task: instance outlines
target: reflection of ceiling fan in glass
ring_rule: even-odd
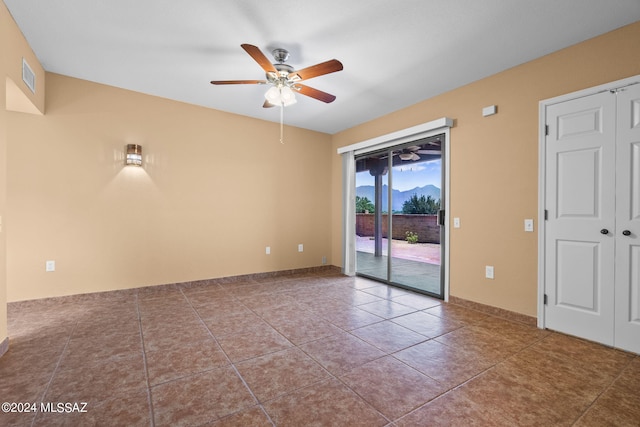
[[[397,153],[399,158],[404,161],[416,161],[422,159],[418,154],[438,155],[442,154],[440,149],[424,149],[420,146],[410,146],[403,149]]]
[[[334,102],[335,96],[300,83],[305,80],[343,70],[342,62],[334,59],[296,71],[293,67],[284,63],[288,60],[289,52],[283,48],[274,49],[272,53],[277,63],[273,64],[261,51],[258,47],[248,44],[242,44],[241,47],[262,67],[266,74],[266,80],[233,80],[211,81],[211,84],[218,85],[241,84],[267,84],[272,85],[265,94],[266,100],[262,106],[266,108],[278,105],[283,107],[296,103],[295,92],[328,103]]]

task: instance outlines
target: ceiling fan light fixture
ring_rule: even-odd
[[[276,105],[279,104],[280,95],[280,91],[278,87],[274,86],[272,86],[265,94],[265,96],[266,100],[272,104]]]
[[[297,102],[294,92],[290,87],[286,86],[285,86],[281,88],[281,100],[283,105],[286,106],[293,104]]]
[[[265,93],[265,97],[268,102],[274,105],[278,105],[287,106],[291,105],[297,102],[295,95],[293,91],[290,87],[286,86],[273,86]]]

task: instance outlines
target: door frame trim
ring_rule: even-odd
[[[640,83],[640,75],[631,77],[588,88],[551,98],[539,101],[539,116],[538,137],[539,141],[538,164],[538,265],[537,272],[538,276],[537,309],[537,327],[544,329],[546,326],[544,304],[546,266],[545,265],[545,243],[546,224],[545,220],[546,180],[546,108],[552,105],[588,96],[602,92],[615,90],[627,86]]]

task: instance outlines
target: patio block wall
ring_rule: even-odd
[[[411,231],[418,234],[418,242],[423,243],[440,243],[440,228],[437,222],[437,215],[411,214],[412,215],[398,214],[393,214],[393,232],[392,239],[405,240],[407,231]],[[357,213],[356,216],[356,234],[359,236],[374,236],[374,214]],[[388,238],[387,221],[387,214],[382,214],[383,228],[383,237]]]

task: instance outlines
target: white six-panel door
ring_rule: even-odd
[[[544,291],[547,301],[544,307],[545,327],[627,350],[640,353],[640,83],[615,90],[607,91],[547,105],[545,109],[545,118],[548,130],[545,142],[544,202],[547,215],[544,230]]]
[[[616,247],[615,332],[615,346],[640,354],[640,83],[622,89],[617,93],[618,107],[616,181],[617,190],[616,205]]]
[[[612,328],[614,317],[614,240],[612,235],[615,231],[615,96],[606,92],[549,106],[547,112],[546,166],[547,170],[546,201],[547,216],[546,231],[546,288],[547,302],[545,314],[546,327],[613,346]]]

